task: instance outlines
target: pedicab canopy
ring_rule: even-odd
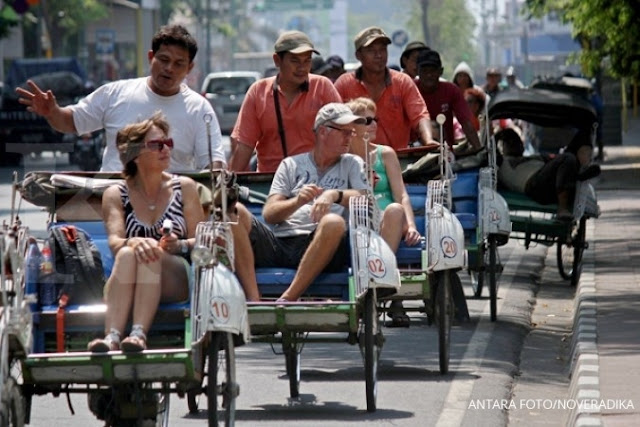
[[[573,127],[581,129],[590,128],[597,120],[596,111],[589,101],[578,95],[565,92],[542,89],[524,89],[522,90],[511,90],[499,92],[492,100],[488,108],[488,112],[490,120],[507,119],[518,119],[544,127]]]

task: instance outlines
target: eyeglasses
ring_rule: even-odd
[[[342,133],[343,137],[347,138],[356,136],[356,131],[353,129],[344,129],[329,125],[324,125],[325,127],[330,129],[339,131]]]
[[[158,152],[162,151],[163,147],[166,145],[169,149],[173,149],[174,145],[173,139],[171,138],[166,138],[164,139],[158,139],[150,140],[145,143],[145,145],[149,150],[154,151],[158,151]]]
[[[370,125],[374,122],[376,122],[377,123],[379,119],[377,118],[379,117],[365,117],[366,122],[365,123],[366,125]]]

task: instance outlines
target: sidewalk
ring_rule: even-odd
[[[571,347],[571,381],[568,398],[583,403],[571,412],[565,426],[599,426],[608,427],[640,425],[640,195],[640,118],[629,117],[629,129],[624,133],[622,146],[605,146],[605,159],[602,165],[603,172],[596,187],[601,213],[600,218],[588,221],[587,236],[589,247],[585,252],[583,273],[575,296],[574,323]]]

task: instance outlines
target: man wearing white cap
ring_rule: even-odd
[[[314,136],[312,131],[315,115],[322,106],[330,102],[339,102],[341,98],[330,80],[318,75],[310,74],[312,63],[312,54],[318,52],[307,35],[299,31],[286,31],[281,34],[274,46],[273,60],[279,71],[276,76],[259,80],[251,86],[246,95],[241,108],[231,137],[232,143],[232,154],[229,164],[230,169],[236,171],[246,170],[255,149],[257,153],[257,171],[262,172],[272,172],[276,170],[281,160],[285,157],[310,151],[314,144]]]
[[[362,66],[352,73],[345,73],[334,83],[344,102],[361,97],[367,97],[373,100],[376,104],[378,116],[376,143],[391,146],[395,149],[407,148],[410,141],[412,132],[416,135],[422,145],[439,145],[432,138],[429,112],[414,82],[407,74],[389,69],[387,65],[388,56],[387,47],[392,41],[380,27],[369,27],[359,32],[356,36],[354,41],[357,59],[361,62]]]
[[[343,269],[349,253],[346,241],[346,215],[350,197],[362,194],[367,187],[366,176],[361,158],[348,153],[351,141],[355,134],[354,124],[365,124],[365,118],[354,115],[346,105],[339,103],[330,103],[321,108],[317,114],[312,128],[315,135],[315,144],[312,151],[285,158],[280,164],[275,174],[263,212],[263,217],[267,225],[257,220],[245,207],[238,205],[238,225],[232,227],[236,249],[236,261],[242,263],[243,267],[237,270],[241,282],[255,280],[255,273],[246,271],[253,258],[255,267],[274,267],[297,268],[297,272],[290,286],[281,296],[281,300],[296,301],[322,271],[339,271]]]

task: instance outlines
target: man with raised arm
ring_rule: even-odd
[[[21,88],[15,89],[20,96],[19,102],[27,106],[28,110],[43,116],[58,132],[84,134],[103,128],[106,132],[106,142],[101,171],[121,171],[123,167],[116,148],[116,134],[126,125],[150,118],[157,111],[163,112],[169,122],[171,130],[170,137],[176,142],[171,154],[169,171],[192,171],[206,168],[210,165],[209,148],[210,143],[214,169],[226,166],[219,125],[214,112],[208,101],[186,85],[184,79],[194,66],[194,59],[198,48],[195,40],[184,27],[178,25],[162,26],[153,38],[151,49],[147,54],[150,70],[150,76],[117,81],[103,85],[75,105],[60,108],[52,91],[43,92],[35,83],[28,81],[31,91]],[[210,117],[210,142],[204,116]]]

